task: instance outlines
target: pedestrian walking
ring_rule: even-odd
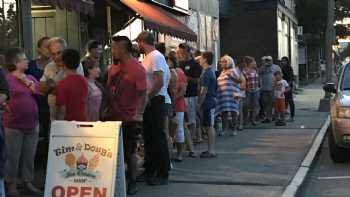
[[[187,44],[183,43],[178,46],[176,51],[177,57],[179,63],[179,67],[183,70],[186,75],[188,84],[185,97],[187,105],[186,122],[191,135],[195,138],[196,143],[202,143],[202,133],[201,129],[197,129],[199,126],[197,120],[197,113],[198,109],[197,108],[198,98],[199,80],[202,72],[202,68],[196,61],[193,57],[191,52],[191,48]],[[189,155],[191,158],[196,156],[194,152],[190,152]],[[192,140],[192,136],[191,139],[186,140]],[[188,142],[191,143],[193,142]]]
[[[3,69],[0,69],[0,118],[0,196],[5,196],[5,187],[4,183],[5,173],[6,155],[5,142],[5,136],[3,123],[2,121],[3,117],[3,113],[6,108],[7,102],[9,98],[9,88],[6,79]]]
[[[211,65],[213,64],[213,52],[203,52],[199,60],[199,62],[203,69],[204,70],[200,78],[200,91],[198,101],[198,108],[202,114],[202,125],[208,135],[208,150],[201,153],[200,156],[202,158],[213,158],[217,156],[215,149],[215,136],[216,138],[214,126],[215,106],[215,99],[216,95],[217,83],[214,71]]]
[[[102,85],[96,80],[100,77],[101,71],[99,65],[97,61],[89,57],[86,57],[82,62],[82,63],[84,70],[84,74],[87,79],[88,85],[87,109],[87,121],[97,121],[101,120],[100,117],[101,107],[103,96],[103,89]]]
[[[123,135],[125,160],[127,164],[127,193],[130,195],[135,194],[139,191],[136,184],[137,168],[137,146],[142,127],[143,115],[147,98],[147,88],[146,73],[145,69],[132,55],[133,50],[131,41],[126,36],[114,36],[112,39],[112,44],[111,46],[113,59],[118,60],[119,61],[111,65],[108,74],[108,78],[106,90],[106,102],[103,108],[103,116],[105,121],[122,121],[122,129]],[[153,118],[156,114],[152,114],[149,118]]]
[[[234,60],[230,56],[226,55],[220,59],[220,66],[222,70],[217,80],[217,93],[216,97],[217,101],[215,110],[217,115],[221,115],[223,131],[221,135],[228,133],[232,136],[237,135],[237,122],[240,109],[239,103],[240,91],[241,76],[235,66]],[[233,116],[232,117],[232,122],[229,122],[229,115]],[[230,132],[229,129],[231,124],[233,125],[233,128]]]
[[[273,85],[274,77],[274,73],[278,71],[281,72],[281,70],[279,66],[275,64],[273,64],[273,58],[270,56],[265,56],[261,59],[263,64],[260,69],[259,72],[261,87],[261,98],[264,111],[264,113],[265,119],[261,122],[266,123],[270,123],[272,120],[273,109],[274,97]]]
[[[286,107],[287,106],[289,105],[290,114],[290,118],[288,120],[289,122],[293,122],[295,118],[295,106],[293,93],[294,83],[295,82],[294,77],[294,72],[292,67],[290,64],[289,58],[287,57],[282,57],[281,62],[281,66],[283,75],[283,79],[286,80],[289,85],[289,90],[285,92]]]
[[[260,95],[259,88],[259,76],[258,74],[256,62],[254,58],[249,56],[245,56],[243,60],[244,67],[243,72],[244,78],[245,76],[247,86],[246,87],[246,99],[245,97],[247,110],[247,115],[244,119],[251,122],[253,126],[254,125],[257,125],[256,121],[257,115],[259,108],[259,99]]]
[[[144,113],[143,120],[144,143],[145,149],[145,171],[144,173],[146,181],[149,185],[161,185],[168,184],[169,172],[169,152],[167,142],[167,136],[164,128],[165,124],[166,108],[165,104],[169,103],[170,97],[167,91],[170,79],[170,70],[163,55],[155,49],[154,40],[154,35],[150,32],[145,31],[140,33],[136,39],[140,50],[145,53],[145,57],[142,62],[143,65],[146,71],[147,81],[147,92],[149,100]]]
[[[28,68],[25,73],[34,76],[39,82],[42,77],[44,72],[44,70],[46,67],[51,61],[50,55],[48,47],[50,37],[43,37],[38,40],[37,47],[38,55],[37,59],[35,59],[29,62]],[[35,98],[37,102],[39,111],[39,133],[43,135],[48,142],[49,137],[50,123],[50,113],[48,103],[48,99],[47,95],[39,95],[35,97]]]
[[[77,69],[80,64],[80,55],[78,51],[74,49],[65,49],[62,54],[62,59],[65,70],[65,78],[60,81],[57,86],[56,93],[56,115],[55,119],[59,120],[74,121],[87,121],[87,108],[88,85],[87,81],[84,77],[77,73]]]
[[[275,104],[274,102],[276,117],[276,126],[284,126],[286,125],[284,117],[285,113],[285,93],[290,89],[289,85],[286,80],[285,81],[282,77],[282,72],[278,71],[274,73],[275,79],[274,90]]]
[[[34,96],[39,94],[39,83],[33,76],[25,74],[25,70],[28,69],[28,60],[23,50],[19,48],[11,48],[5,53],[6,67],[9,73],[6,75],[7,83],[9,84],[10,98],[8,102],[8,108],[4,113],[5,138],[7,158],[6,162],[5,179],[7,187],[7,196],[20,196],[17,185],[22,181],[24,187],[22,192],[31,195],[39,195],[43,192],[33,186],[32,182],[34,177],[34,159],[39,136],[38,123],[38,108]],[[19,172],[21,172],[19,177],[18,178]]]

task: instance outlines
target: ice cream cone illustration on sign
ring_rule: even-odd
[[[96,154],[93,158],[89,160],[88,166],[88,170],[93,171],[97,168],[98,164],[99,164],[100,158],[99,154]]]
[[[66,165],[71,169],[69,170],[73,170],[75,169],[76,161],[76,156],[75,158],[74,154],[70,153],[66,155],[65,160]]]
[[[88,165],[88,161],[84,155],[85,154],[81,154],[81,155],[77,161],[76,164],[77,170],[82,170],[80,171],[86,170]]]

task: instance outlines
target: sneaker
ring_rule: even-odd
[[[294,122],[295,120],[295,118],[294,117],[290,117],[287,121],[288,122]]]
[[[23,186],[23,192],[21,193],[28,195],[39,195],[43,194],[43,191],[40,190],[36,188],[33,184],[29,182],[30,183],[25,183]]]
[[[188,155],[188,157],[192,158],[196,158],[197,156],[198,155],[194,152],[190,151]]]
[[[267,119],[266,119],[261,122],[263,123],[271,123],[271,120]]]
[[[279,121],[281,120],[277,121],[276,121],[275,125],[278,126],[286,126],[286,123],[283,121]]]
[[[234,131],[230,133],[230,135],[231,137],[239,135],[238,134],[236,130],[234,130]]]
[[[138,188],[136,182],[137,181],[130,181],[128,184],[127,194],[130,195],[134,195],[138,192]]]

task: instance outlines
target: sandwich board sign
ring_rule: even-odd
[[[122,134],[120,133],[121,122],[78,122],[56,121],[52,123],[50,138],[48,162],[44,197],[126,197]]]

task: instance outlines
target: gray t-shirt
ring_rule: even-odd
[[[261,90],[264,91],[273,91],[273,83],[274,73],[278,71],[282,72],[281,71],[281,68],[277,65],[273,64],[270,66],[263,66],[260,70],[259,76],[260,74]]]

